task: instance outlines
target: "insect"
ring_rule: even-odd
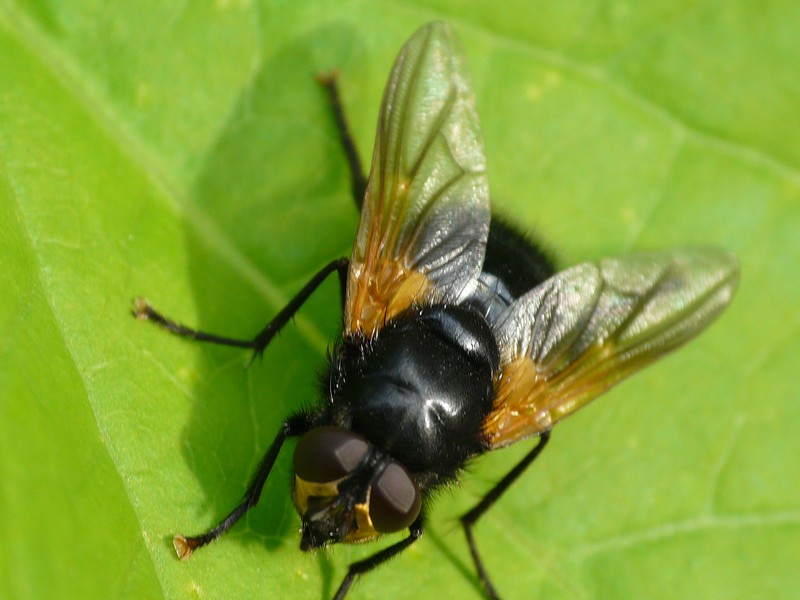
[[[364,542],[385,534],[407,531],[405,538],[350,566],[334,597],[341,600],[356,580],[412,545],[423,534],[428,501],[439,488],[456,482],[463,467],[475,457],[530,437],[538,442],[461,521],[480,581],[488,597],[499,597],[482,561],[472,527],[546,447],[554,425],[624,378],[677,347],[704,329],[730,302],[738,281],[738,265],[732,255],[716,249],[692,249],[636,254],[579,265],[555,274],[549,260],[514,228],[491,217],[484,155],[474,100],[465,63],[451,28],[437,21],[420,28],[402,48],[390,74],[382,102],[370,176],[365,179],[341,109],[335,79],[325,79],[350,164],[355,200],[362,210],[351,258],[340,258],[324,266],[253,340],[239,340],[196,331],[164,317],[141,298],[135,300],[134,315],[157,323],[176,334],[202,341],[251,349],[259,355],[325,278],[336,272],[343,295],[343,334],[331,350],[322,395],[316,406],[296,412],[282,423],[242,500],[218,525],[198,536],[175,535],[174,547],[182,560],[227,531],[256,503],[286,440],[299,437],[293,456],[293,500],[302,521],[301,550],[313,550],[330,544]]]

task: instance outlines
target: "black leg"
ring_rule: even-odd
[[[338,272],[342,297],[345,295],[347,275],[349,260],[344,257],[331,262],[318,272],[288,304],[251,340],[241,340],[202,332],[185,326],[167,318],[150,306],[144,298],[139,297],[134,300],[133,314],[136,318],[152,321],[176,335],[200,341],[229,346],[252,349],[255,355],[260,355],[265,349],[273,338],[294,315],[301,306],[333,270]]]
[[[372,570],[398,554],[407,548],[422,536],[423,532],[423,515],[421,514],[409,528],[409,536],[406,538],[374,554],[363,560],[353,563],[349,565],[348,572],[339,587],[334,597],[334,600],[343,600],[356,578]]]
[[[257,504],[264,486],[277,457],[286,438],[302,435],[312,427],[312,420],[306,415],[300,415],[291,418],[284,422],[260,464],[240,504],[235,507],[226,517],[213,528],[198,536],[186,537],[179,534],[174,536],[173,544],[180,559],[186,559],[198,548],[204,546],[219,537],[227,531],[251,508]]]
[[[536,446],[472,509],[461,517],[461,522],[464,528],[470,551],[482,585],[488,597],[494,600],[499,598],[482,563],[472,532],[472,527],[477,521],[499,498],[538,456],[546,445],[550,437],[550,431],[542,433]]]
[[[353,197],[358,208],[360,211],[366,190],[368,180],[364,173],[360,159],[349,129],[339,94],[337,82],[338,74],[335,70],[329,73],[319,74],[318,79],[327,91],[334,114],[342,143],[348,160],[351,174],[351,181]]]

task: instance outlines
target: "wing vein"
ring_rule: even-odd
[[[463,178],[466,173],[462,170],[442,186],[432,195],[431,199],[423,208],[420,213],[420,217],[416,221],[409,237],[409,247],[420,247],[419,241],[419,237],[421,233],[421,227],[429,223],[427,217],[436,205],[438,200],[443,196]]]
[[[447,142],[447,138],[441,131],[442,127],[450,115],[456,100],[456,96],[454,91],[450,90],[444,105],[438,115],[429,132],[417,158],[413,166],[409,171],[409,179],[414,181],[434,141],[438,135],[442,135],[449,154],[460,170],[464,171],[460,164],[458,164]]]

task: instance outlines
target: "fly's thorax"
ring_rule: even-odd
[[[458,306],[433,306],[409,310],[388,324],[371,340],[347,342],[335,358],[331,372],[332,403],[341,411],[341,422],[364,436],[415,474],[434,475],[431,479],[438,481],[452,478],[468,458],[483,452],[480,424],[491,409],[494,391],[493,380],[499,361],[497,343],[489,325],[479,312]]]
[[[370,540],[383,533],[392,533],[406,528],[418,517],[421,507],[421,493],[414,477],[401,465],[356,433],[338,427],[326,426],[313,429],[300,438],[294,456],[294,502],[303,522],[301,549],[308,550],[332,543],[356,543]]]

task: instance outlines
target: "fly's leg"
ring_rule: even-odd
[[[338,72],[333,71],[318,75],[318,80],[323,86],[327,92],[339,132],[342,145],[346,154],[350,170],[352,191],[353,197],[357,207],[360,211],[367,186],[368,179],[365,175],[354,141],[350,133],[348,124],[341,101],[337,82],[338,78]]]
[[[409,527],[409,536],[406,538],[374,554],[363,560],[353,563],[349,565],[347,574],[340,585],[335,595],[333,600],[343,600],[356,578],[365,574],[397,555],[407,548],[422,536],[423,532],[423,515],[421,514]]]
[[[466,535],[470,551],[478,573],[479,579],[488,597],[493,600],[497,600],[499,597],[487,573],[479,554],[472,531],[472,527],[477,521],[499,498],[510,486],[540,454],[546,445],[550,437],[550,431],[542,433],[537,444],[502,480],[500,480],[483,498],[478,504],[460,518]]]
[[[332,272],[338,272],[342,300],[345,296],[349,259],[341,258],[331,262],[321,269],[281,311],[251,340],[242,340],[208,333],[187,327],[164,316],[153,308],[144,298],[139,297],[134,300],[133,315],[137,318],[151,321],[176,335],[199,341],[234,347],[253,349],[254,356],[261,355],[273,338],[286,324],[309,297]]]
[[[312,420],[308,415],[302,414],[291,418],[284,422],[261,462],[241,502],[221,521],[214,527],[201,535],[188,537],[179,534],[174,536],[173,543],[179,559],[186,559],[198,548],[204,546],[219,537],[227,531],[251,508],[256,505],[272,468],[284,442],[287,438],[301,435],[305,433],[313,426]]]

